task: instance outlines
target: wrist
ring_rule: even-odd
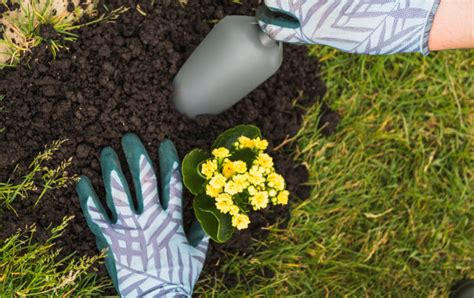
[[[429,38],[429,49],[433,51],[440,50],[460,48],[474,48],[474,0],[441,0],[439,7],[434,18]]]

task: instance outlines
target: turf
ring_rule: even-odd
[[[473,226],[474,208],[474,157],[472,143],[474,139],[474,51],[454,51],[433,54],[428,57],[405,55],[378,57],[356,56],[321,47],[312,47],[309,52],[323,61],[323,77],[328,87],[327,101],[343,116],[336,135],[324,139],[317,130],[318,106],[310,110],[304,125],[295,141],[296,150],[295,157],[307,164],[311,173],[312,197],[306,201],[293,203],[292,218],[287,229],[281,230],[274,228],[270,238],[263,242],[255,241],[259,254],[243,259],[233,258],[221,269],[237,278],[234,286],[225,285],[211,276],[202,279],[196,292],[208,296],[279,295],[313,296],[434,297],[446,295],[453,282],[464,277],[474,277],[474,230]]]

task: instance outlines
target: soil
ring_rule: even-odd
[[[74,157],[68,173],[89,175],[101,198],[104,194],[98,158],[102,147],[114,146],[123,162],[119,139],[125,132],[134,132],[139,135],[153,157],[161,140],[169,138],[174,142],[181,156],[195,147],[208,148],[218,134],[238,124],[251,123],[259,126],[273,149],[297,132],[301,124],[305,109],[323,97],[326,88],[319,76],[318,61],[307,56],[306,47],[286,45],[284,55],[284,62],[277,74],[229,110],[218,116],[201,116],[196,119],[189,119],[175,111],[170,101],[173,90],[171,82],[180,67],[218,19],[230,14],[253,15],[260,1],[244,1],[243,5],[217,0],[191,0],[184,8],[174,0],[155,1],[157,5],[141,4],[141,10],[146,12],[146,17],[136,10],[136,1],[107,1],[109,9],[128,4],[132,8],[113,23],[104,23],[79,29],[77,42],[68,44],[69,50],[63,50],[54,61],[46,44],[35,48],[28,59],[15,69],[0,71],[0,94],[5,95],[3,112],[0,113],[0,126],[6,128],[0,135],[0,181],[15,179],[27,171],[27,165],[45,145],[59,139],[68,139],[55,156],[55,161]],[[96,255],[97,251],[94,237],[86,226],[73,185],[50,192],[37,207],[33,208],[34,198],[16,201],[13,206],[19,215],[8,212],[0,213],[0,239],[4,239],[17,229],[34,222],[39,228],[37,237],[41,240],[47,236],[46,227],[58,224],[65,215],[75,214],[76,218],[65,235],[57,241],[64,254],[75,252],[79,255]],[[266,233],[262,227],[279,222],[283,225],[289,216],[288,207],[283,207],[252,215],[251,228],[235,234],[232,240],[222,245],[211,244],[204,272],[218,275],[219,265],[225,261],[224,251],[245,255],[252,254],[251,238],[263,239]],[[274,158],[277,170],[286,178],[293,200],[309,197],[309,187],[301,184],[308,180],[308,173],[305,167],[292,160],[290,144],[270,153]],[[334,131],[340,117],[323,104],[321,125],[325,126],[324,132],[328,134]],[[185,194],[185,217],[188,224],[193,216],[190,205],[192,196]],[[224,281],[231,285],[235,279],[227,275]],[[18,163],[20,168],[11,174]],[[106,274],[103,267],[98,274]]]
[[[39,31],[39,34],[43,39],[48,40],[60,39],[61,38],[61,34],[57,32],[52,24],[48,24],[46,25],[42,25]]]

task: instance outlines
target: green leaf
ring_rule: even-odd
[[[192,194],[196,195],[204,191],[205,187],[206,179],[200,174],[199,167],[202,162],[210,158],[212,156],[207,152],[200,149],[194,149],[185,156],[182,163],[182,167],[183,181],[184,184]]]
[[[247,164],[247,168],[250,169],[254,160],[256,159],[257,153],[257,152],[249,148],[246,148],[235,151],[229,158],[230,160],[235,161],[239,160],[243,161]]]
[[[253,125],[240,125],[226,131],[218,136],[211,148],[211,150],[220,147],[224,147],[228,149],[232,149],[234,144],[240,136],[244,136],[248,137],[252,139],[257,137],[261,137],[261,133],[259,128]]]
[[[230,239],[233,233],[234,229],[231,222],[231,215],[220,213],[215,206],[215,200],[212,198],[204,194],[199,194],[201,195],[196,196],[193,203],[193,207],[195,212],[196,217],[204,231],[216,242],[221,243],[225,242]]]

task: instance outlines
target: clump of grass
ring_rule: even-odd
[[[95,6],[94,1],[90,0],[84,1],[81,5],[79,0],[70,1],[66,0],[42,0],[38,1],[34,0],[1,0],[0,7],[3,11],[0,21],[2,32],[2,39],[0,39],[0,67],[16,65],[24,54],[34,47],[46,40],[50,43],[51,49],[54,55],[61,46],[59,39],[66,41],[74,40],[75,36],[72,32],[76,27],[74,24],[80,20],[84,15],[93,15],[95,12]],[[45,34],[41,31],[43,26],[50,26],[58,35]]]
[[[101,294],[102,290],[112,284],[104,279],[97,279],[93,271],[95,264],[104,256],[85,257],[75,258],[71,255],[64,257],[60,257],[61,250],[55,246],[55,240],[63,235],[65,230],[73,217],[65,217],[61,225],[51,229],[51,236],[43,243],[34,243],[33,238],[37,227],[31,226],[22,231],[17,232],[0,244],[0,291],[5,297],[48,296],[60,297],[73,296],[96,295]]]
[[[54,141],[50,146],[45,146],[44,151],[40,152],[29,165],[29,173],[24,176],[19,183],[14,183],[10,181],[4,182],[0,182],[0,208],[7,208],[14,211],[11,205],[16,198],[25,198],[34,191],[39,193],[36,199],[35,206],[42,199],[48,190],[62,188],[68,186],[70,182],[74,181],[78,178],[74,175],[72,176],[68,174],[67,169],[70,165],[72,160],[71,158],[61,161],[57,167],[53,168],[46,166],[45,163],[53,158],[54,154],[66,140]]]
[[[113,10],[109,10],[104,15],[97,16],[97,6],[98,0],[0,0],[0,6],[2,18],[0,18],[0,69],[6,67],[11,67],[17,65],[21,58],[34,47],[44,42],[46,42],[51,50],[54,58],[60,49],[64,48],[67,41],[75,41],[78,36],[73,32],[81,27],[91,25],[100,22],[115,20],[119,15],[128,9],[123,7]],[[79,23],[86,16],[93,20],[86,23]]]
[[[473,278],[474,244],[474,183],[473,133],[474,91],[473,52],[454,51],[434,54],[428,57],[413,55],[401,55],[385,57],[373,57],[344,54],[327,48],[315,47],[311,50],[323,63],[323,77],[328,87],[327,98],[342,116],[337,134],[324,139],[317,130],[318,106],[311,109],[297,138],[296,157],[309,167],[313,192],[311,199],[293,205],[292,216],[287,229],[282,230],[272,227],[269,239],[255,242],[258,252],[254,255],[242,259],[235,256],[225,263],[222,270],[236,279],[236,286],[228,289],[222,281],[209,277],[203,280],[197,292],[202,294],[235,296],[246,295],[282,296],[295,295],[306,297],[338,296],[409,297],[446,297],[452,284],[457,280],[469,277]]]

